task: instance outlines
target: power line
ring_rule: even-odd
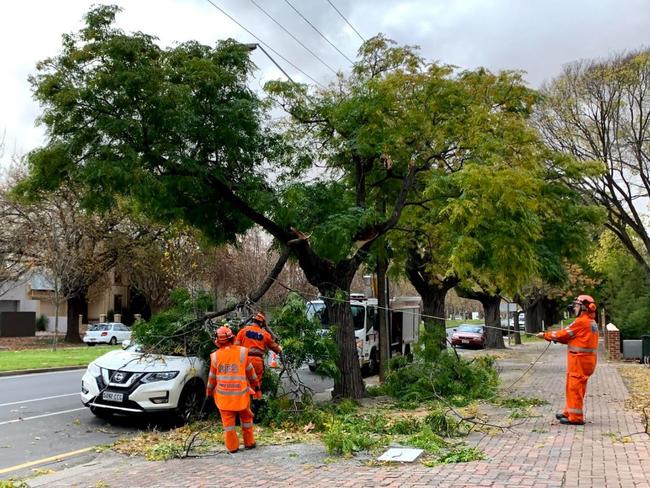
[[[334,44],[319,30],[288,0],[284,0],[294,11],[324,39],[335,49],[348,61],[352,64],[355,62],[352,60],[344,53]]]
[[[261,44],[265,46],[276,55],[312,81],[316,84],[322,88],[324,88],[324,86],[293,63],[283,56],[260,38],[244,26],[233,17],[220,7],[211,0],[205,0],[245,31],[252,36]]]
[[[272,16],[254,0],[249,0],[270,19],[290,36],[300,45],[315,58],[319,61],[331,71],[336,75],[337,71],[328,64],[301,41],[291,32]]]
[[[341,17],[353,30],[359,37],[363,42],[367,41],[364,38],[357,30],[348,20],[338,9],[330,0],[326,0],[332,7]]]

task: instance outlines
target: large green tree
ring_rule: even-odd
[[[48,145],[29,154],[30,174],[17,191],[28,195],[55,188],[66,180],[75,185],[85,205],[95,209],[111,208],[120,197],[127,197],[136,209],[162,221],[185,220],[216,241],[232,240],[256,223],[296,256],[309,281],[327,298],[336,322],[341,376],[334,393],[354,397],[364,394],[347,296],[351,279],[375,240],[396,224],[416,178],[455,149],[445,136],[458,113],[454,112],[458,91],[448,68],[424,64],[412,49],[397,47],[381,37],[366,43],[351,77],[317,94],[302,86],[278,83],[270,87],[273,94],[285,103],[297,123],[291,127],[292,145],[281,144],[277,134],[265,127],[265,104],[246,86],[252,67],[245,47],[233,41],[220,42],[213,48],[190,42],[162,50],[151,37],[141,33],[127,34],[113,26],[117,8],[102,6],[88,12],[85,27],[78,33],[65,36],[60,55],[40,63],[33,83],[35,96],[43,106],[42,122],[48,127]],[[304,172],[319,164],[328,169],[324,177],[311,183],[303,181]],[[371,203],[379,192],[387,197],[387,212],[380,216]]]

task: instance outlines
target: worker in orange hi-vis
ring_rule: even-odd
[[[597,324],[595,320],[596,314],[596,305],[594,299],[588,295],[579,295],[572,304],[573,312],[577,317],[575,321],[566,328],[556,331],[541,332],[537,336],[548,341],[559,342],[567,345],[566,405],[563,412],[556,414],[556,418],[563,424],[584,425],[584,400],[588,380],[595,370],[597,359],[598,340],[599,336]]]
[[[264,373],[264,357],[269,349],[273,351],[277,354],[280,354],[282,350],[279,344],[275,341],[273,337],[266,327],[266,323],[264,314],[260,312],[253,317],[251,324],[246,326],[239,330],[235,340],[235,345],[240,345],[247,348],[250,360],[260,381],[261,381]],[[261,389],[253,395],[252,407],[254,415],[258,412],[262,395]]]
[[[225,445],[229,452],[234,453],[239,450],[239,439],[235,429],[236,419],[239,414],[245,449],[251,449],[256,447],[253,429],[253,417],[250,407],[250,395],[259,388],[259,380],[251,363],[248,354],[248,350],[244,347],[234,345],[234,335],[229,327],[223,326],[216,330],[215,343],[219,348],[210,355],[210,370],[206,392],[206,397],[213,397],[221,416],[224,433]]]

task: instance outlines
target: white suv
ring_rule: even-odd
[[[81,401],[97,416],[105,418],[114,413],[131,414],[162,412],[173,413],[183,421],[187,422],[200,410],[204,402],[208,369],[206,361],[196,357],[170,356],[143,354],[138,345],[131,345],[124,350],[110,351],[90,363],[82,379],[81,390]]]
[[[104,343],[114,345],[131,339],[131,330],[124,324],[117,322],[109,322],[90,325],[86,333],[83,338],[83,342],[87,343],[88,346],[93,346],[99,343]]]

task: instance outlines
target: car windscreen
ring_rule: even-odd
[[[458,329],[459,332],[478,333],[480,333],[479,334],[483,332],[483,327],[465,325],[467,326],[460,326]]]
[[[96,325],[91,325],[88,330],[91,331],[103,331],[110,330],[111,326],[108,324],[94,324]]]
[[[310,302],[307,307],[307,318],[311,320],[315,317],[319,320],[323,329],[329,329],[331,325],[326,308],[324,303],[314,302]],[[360,330],[364,328],[364,315],[365,311],[363,306],[357,305],[351,305],[352,318],[355,330]]]
[[[364,328],[365,308],[359,305],[352,305],[351,307],[353,323],[355,330],[361,330]]]

